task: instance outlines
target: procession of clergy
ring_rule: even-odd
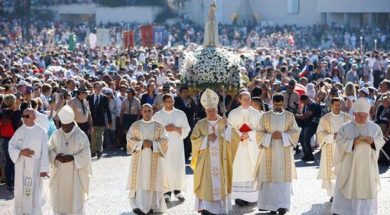
[[[241,106],[230,112],[228,118],[219,116],[218,112],[219,96],[213,91],[207,88],[201,96],[200,101],[206,112],[206,117],[197,122],[191,134],[192,150],[191,166],[194,172],[195,210],[202,214],[227,214],[231,210],[232,198],[239,207],[256,202],[260,211],[268,211],[272,214],[285,214],[290,210],[292,190],[292,181],[297,178],[294,160],[293,148],[297,145],[300,131],[293,114],[283,109],[284,98],[282,94],[275,94],[272,99],[273,103],[272,110],[263,113],[259,112],[256,104],[245,90],[239,94]],[[85,214],[85,203],[88,198],[89,180],[92,174],[89,138],[75,123],[73,109],[66,105],[58,113],[62,126],[53,134],[49,140],[43,128],[34,123],[35,115],[34,110],[26,109],[23,114],[24,125],[16,131],[9,144],[9,153],[15,165],[15,214],[42,214],[43,199],[42,182],[43,177],[49,177],[48,202],[54,214]],[[317,131],[317,140],[322,151],[318,178],[323,180],[322,186],[332,198],[332,213],[342,215],[369,215],[377,213],[377,192],[380,184],[377,160],[379,151],[384,144],[383,136],[380,127],[367,119],[370,105],[364,98],[358,99],[353,106],[354,112],[352,117],[340,111],[340,99],[334,98],[331,103],[332,111],[321,118]],[[190,129],[185,113],[173,107],[174,99],[168,94],[163,96],[164,109],[154,114],[152,106],[146,104],[141,107],[142,119],[132,124],[127,134],[127,151],[131,156],[128,186],[130,204],[135,214],[146,214],[156,212],[164,212],[172,194],[180,201],[185,201],[185,164],[183,139],[189,135]]]

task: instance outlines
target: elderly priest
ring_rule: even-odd
[[[337,135],[336,140],[336,148],[334,158],[335,169],[337,177],[336,182],[336,186],[332,208],[332,213],[340,215],[368,215],[377,214],[377,195],[380,185],[378,166],[377,162],[380,149],[384,144],[383,134],[379,126],[373,122],[368,120],[371,106],[365,98],[360,98],[353,104],[354,118],[355,119],[343,125]]]

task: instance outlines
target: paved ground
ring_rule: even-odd
[[[87,203],[85,212],[89,215],[129,215],[133,214],[131,210],[125,189],[129,167],[129,157],[122,152],[118,151],[107,153],[100,161],[93,160],[93,175],[90,187],[90,198]],[[298,174],[298,180],[294,181],[293,185],[294,195],[292,199],[291,211],[287,214],[302,215],[323,215],[330,214],[330,203],[327,202],[328,198],[325,191],[320,189],[321,185],[320,181],[316,179],[318,168],[318,164],[304,164],[297,160],[296,162]],[[165,214],[173,215],[198,214],[193,210],[194,202],[194,196],[192,192],[192,177],[188,168],[188,179],[186,199],[185,203],[179,203],[175,201],[168,205],[169,209]],[[388,192],[390,189],[390,172],[385,168],[381,168],[381,178],[382,188],[379,194],[379,215],[385,215],[389,214],[390,208],[390,196]],[[13,197],[12,194],[5,190],[4,185],[0,187],[0,214],[5,215],[12,214]],[[257,211],[256,205],[243,208],[233,206],[233,214],[264,214]],[[45,214],[49,214],[47,207],[45,207]]]

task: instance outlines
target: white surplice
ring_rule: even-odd
[[[317,141],[321,150],[321,157],[318,176],[317,175],[317,179],[322,179],[322,188],[327,190],[327,196],[333,196],[335,186],[336,176],[333,169],[333,157],[335,150],[335,138],[334,134],[338,133],[338,132],[342,125],[350,120],[350,118],[348,114],[341,112],[337,115],[331,112],[321,117],[316,133]]]
[[[258,208],[266,210],[275,211],[282,207],[289,210],[292,192],[292,180],[296,178],[296,172],[293,153],[293,148],[297,143],[300,129],[299,128],[292,113],[287,111],[279,112],[269,111],[262,114],[258,131],[260,136],[260,154],[256,169],[257,175],[257,186],[259,190],[258,201]],[[272,139],[272,132],[279,131],[282,135],[282,139]]]
[[[127,152],[132,154],[130,162],[130,170],[127,188],[129,191],[130,204],[133,209],[137,208],[141,210],[142,212],[147,213],[151,210],[155,212],[164,212],[166,209],[166,204],[163,196],[164,192],[164,173],[163,158],[167,150],[168,144],[168,138],[164,128],[161,123],[154,120],[146,121],[142,119],[132,124],[127,134]],[[148,139],[153,142],[152,148],[143,148],[143,141]]]
[[[167,191],[175,191],[173,190],[185,191],[186,186],[185,175],[185,165],[184,148],[184,144],[183,140],[187,137],[190,131],[190,127],[186,116],[184,112],[175,108],[171,111],[167,111],[163,108],[162,110],[154,114],[153,118],[157,121],[161,123],[164,127],[170,124],[172,124],[177,127],[181,128],[181,134],[175,131],[167,132],[168,136],[168,149],[166,154],[163,159],[165,180],[167,184]]]
[[[73,214],[84,214],[84,203],[87,201],[89,192],[89,180],[92,174],[90,148],[90,144],[87,136],[79,127],[75,126],[69,133],[66,133],[61,129],[54,132],[49,141],[49,153],[51,165],[50,177],[50,182],[49,203],[53,210],[54,214],[68,215]],[[56,160],[55,159],[57,155],[62,153],[64,155],[71,155],[75,158],[73,161],[66,163],[62,163]]]
[[[334,198],[332,206],[332,212],[341,215],[370,215],[377,214],[377,193],[380,188],[380,182],[378,165],[377,161],[379,156],[379,151],[385,143],[381,129],[378,125],[370,121],[362,125],[357,124],[352,120],[341,127],[336,139],[336,147],[334,159],[334,164],[336,167],[336,173],[337,177]],[[370,136],[374,141],[373,146],[363,142],[357,145],[353,145],[354,138],[360,136]]]
[[[39,112],[37,111],[35,111],[36,118],[34,122],[42,127],[46,132],[47,133],[49,129],[50,125],[50,122],[47,115]]]
[[[260,121],[261,113],[252,107],[245,109],[241,106],[231,111],[228,117],[228,120],[231,125],[239,131],[241,127],[244,123],[251,128],[252,131],[248,131],[249,139],[240,142],[237,150],[235,158],[233,164],[233,181],[231,199],[241,199],[245,201],[252,202],[256,202],[258,198],[258,193],[254,186],[254,182],[255,178],[254,173],[259,153],[258,143],[256,137],[256,127]],[[243,132],[239,132],[240,137]]]
[[[12,160],[15,164],[15,180],[14,193],[15,209],[14,213],[17,215],[29,214],[30,215],[37,215],[42,214],[43,197],[42,192],[42,179],[39,174],[42,172],[49,172],[48,148],[47,143],[49,138],[43,128],[38,125],[31,126],[31,127],[24,125],[17,130],[9,142],[9,154]],[[34,151],[34,155],[31,157],[20,156],[20,150],[28,148]]]

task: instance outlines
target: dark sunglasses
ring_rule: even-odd
[[[22,118],[30,118],[30,115],[22,115]]]

